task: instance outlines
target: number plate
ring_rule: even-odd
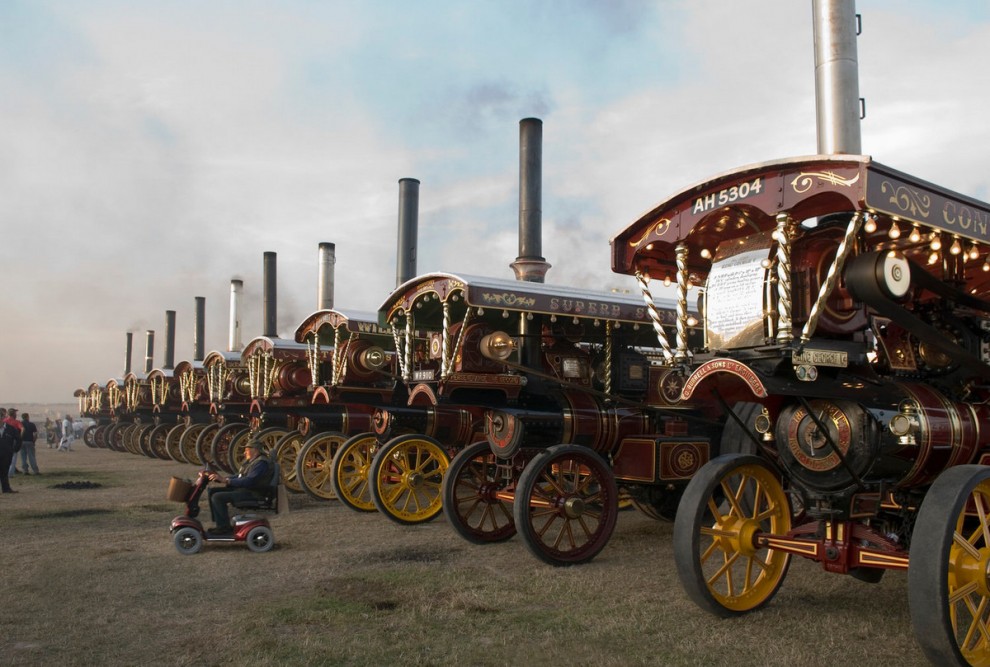
[[[840,351],[824,350],[805,349],[802,353],[792,352],[792,363],[796,364],[808,364],[817,366],[836,367],[844,368],[848,366],[848,353]]]

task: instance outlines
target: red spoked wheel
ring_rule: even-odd
[[[603,459],[591,449],[580,445],[567,444],[550,447],[536,455],[521,473],[516,490],[513,512],[516,528],[533,554],[551,565],[571,565],[586,562],[594,558],[606,545],[615,527],[618,511],[618,492],[613,474]]]
[[[509,482],[500,475],[504,468],[498,465],[498,460],[485,440],[468,446],[453,458],[444,477],[442,492],[443,513],[450,524],[461,537],[473,543],[482,544],[506,541],[516,534],[511,503],[498,497],[498,492]]]

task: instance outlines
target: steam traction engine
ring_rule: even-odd
[[[405,451],[392,460],[382,457],[379,474],[371,477],[384,496],[400,476],[422,470],[443,475],[442,505],[449,522],[466,539],[479,544],[506,540],[519,531],[535,556],[555,565],[588,561],[605,547],[616,522],[619,486],[628,491],[640,507],[655,516],[672,515],[685,481],[710,457],[711,437],[686,434],[689,414],[676,408],[662,413],[643,404],[652,384],[654,357],[660,355],[652,329],[674,321],[674,310],[653,308],[653,316],[638,298],[528,282],[439,273],[424,275],[397,288],[380,309],[381,322],[396,329],[400,373],[411,387],[410,404],[431,404],[471,415],[478,407],[485,439],[463,447],[448,464],[444,449],[412,457]],[[419,329],[427,335],[419,347],[404,333]],[[699,432],[708,422],[695,420]]]
[[[793,554],[820,562],[824,569],[875,582],[888,569],[907,569],[911,612],[920,642],[932,660],[980,663],[990,661],[990,466],[990,365],[990,256],[990,207],[858,156],[814,156],[746,167],[690,188],[662,203],[612,240],[612,270],[636,276],[646,291],[650,280],[669,279],[676,284],[680,311],[686,305],[690,288],[698,288],[706,338],[701,348],[675,343],[664,382],[680,388],[674,404],[729,407],[725,440],[738,439],[737,453],[712,459],[690,482],[677,514],[674,534],[678,573],[689,595],[702,607],[723,617],[750,611],[768,602],[779,588]]]

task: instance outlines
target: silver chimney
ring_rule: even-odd
[[[194,345],[193,361],[203,361],[205,354],[205,297],[197,296],[195,300]]]
[[[399,182],[399,208],[396,287],[416,276],[416,249],[418,233],[419,180],[412,178],[401,178]]]
[[[154,334],[155,335],[154,330],[146,330],[146,346],[145,369],[145,374],[150,373],[153,369]]]
[[[334,302],[334,288],[335,243],[321,242],[319,246],[319,266],[317,304],[317,310],[328,310],[333,308]]]
[[[264,257],[263,286],[264,290],[263,301],[263,336],[270,337],[277,337],[277,284],[276,261],[276,253],[271,251],[265,251]]]
[[[228,351],[235,352],[239,351],[243,348],[241,337],[241,299],[243,291],[243,281],[239,279],[232,279],[230,283],[230,310]]]
[[[526,118],[520,121],[520,173],[519,216],[519,255],[510,266],[515,273],[517,280],[541,283],[545,281],[545,275],[551,266],[542,255],[542,120],[534,118]]]
[[[163,369],[174,369],[175,338],[175,333],[176,311],[167,309],[166,314],[164,360]]]
[[[862,153],[860,128],[861,110],[858,81],[857,38],[859,16],[855,13],[855,0],[813,0],[817,131],[817,149],[819,154],[858,154]]]
[[[125,359],[124,376],[130,373],[132,369],[132,359],[133,337],[133,332],[126,332],[126,346]]]

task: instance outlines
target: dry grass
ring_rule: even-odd
[[[180,506],[163,500],[169,476],[194,476],[193,467],[83,447],[71,453],[57,453],[42,446],[39,457],[44,476],[13,479],[19,494],[0,496],[0,560],[6,567],[0,602],[0,654],[5,665],[91,664],[260,665],[377,665],[381,664],[460,665],[556,664],[579,665],[924,665],[910,630],[905,575],[890,572],[878,586],[824,573],[814,564],[796,561],[777,598],[766,609],[739,619],[719,620],[704,613],[686,599],[675,577],[670,527],[625,511],[609,545],[593,563],[576,568],[552,568],[533,559],[519,539],[484,547],[465,543],[440,519],[428,525],[401,527],[375,514],[357,514],[339,505],[292,496],[292,513],[272,518],[278,546],[271,553],[253,554],[242,545],[209,545],[197,556],[177,554],[166,529]],[[57,490],[50,485],[66,480],[89,480],[104,485],[93,490]]]

